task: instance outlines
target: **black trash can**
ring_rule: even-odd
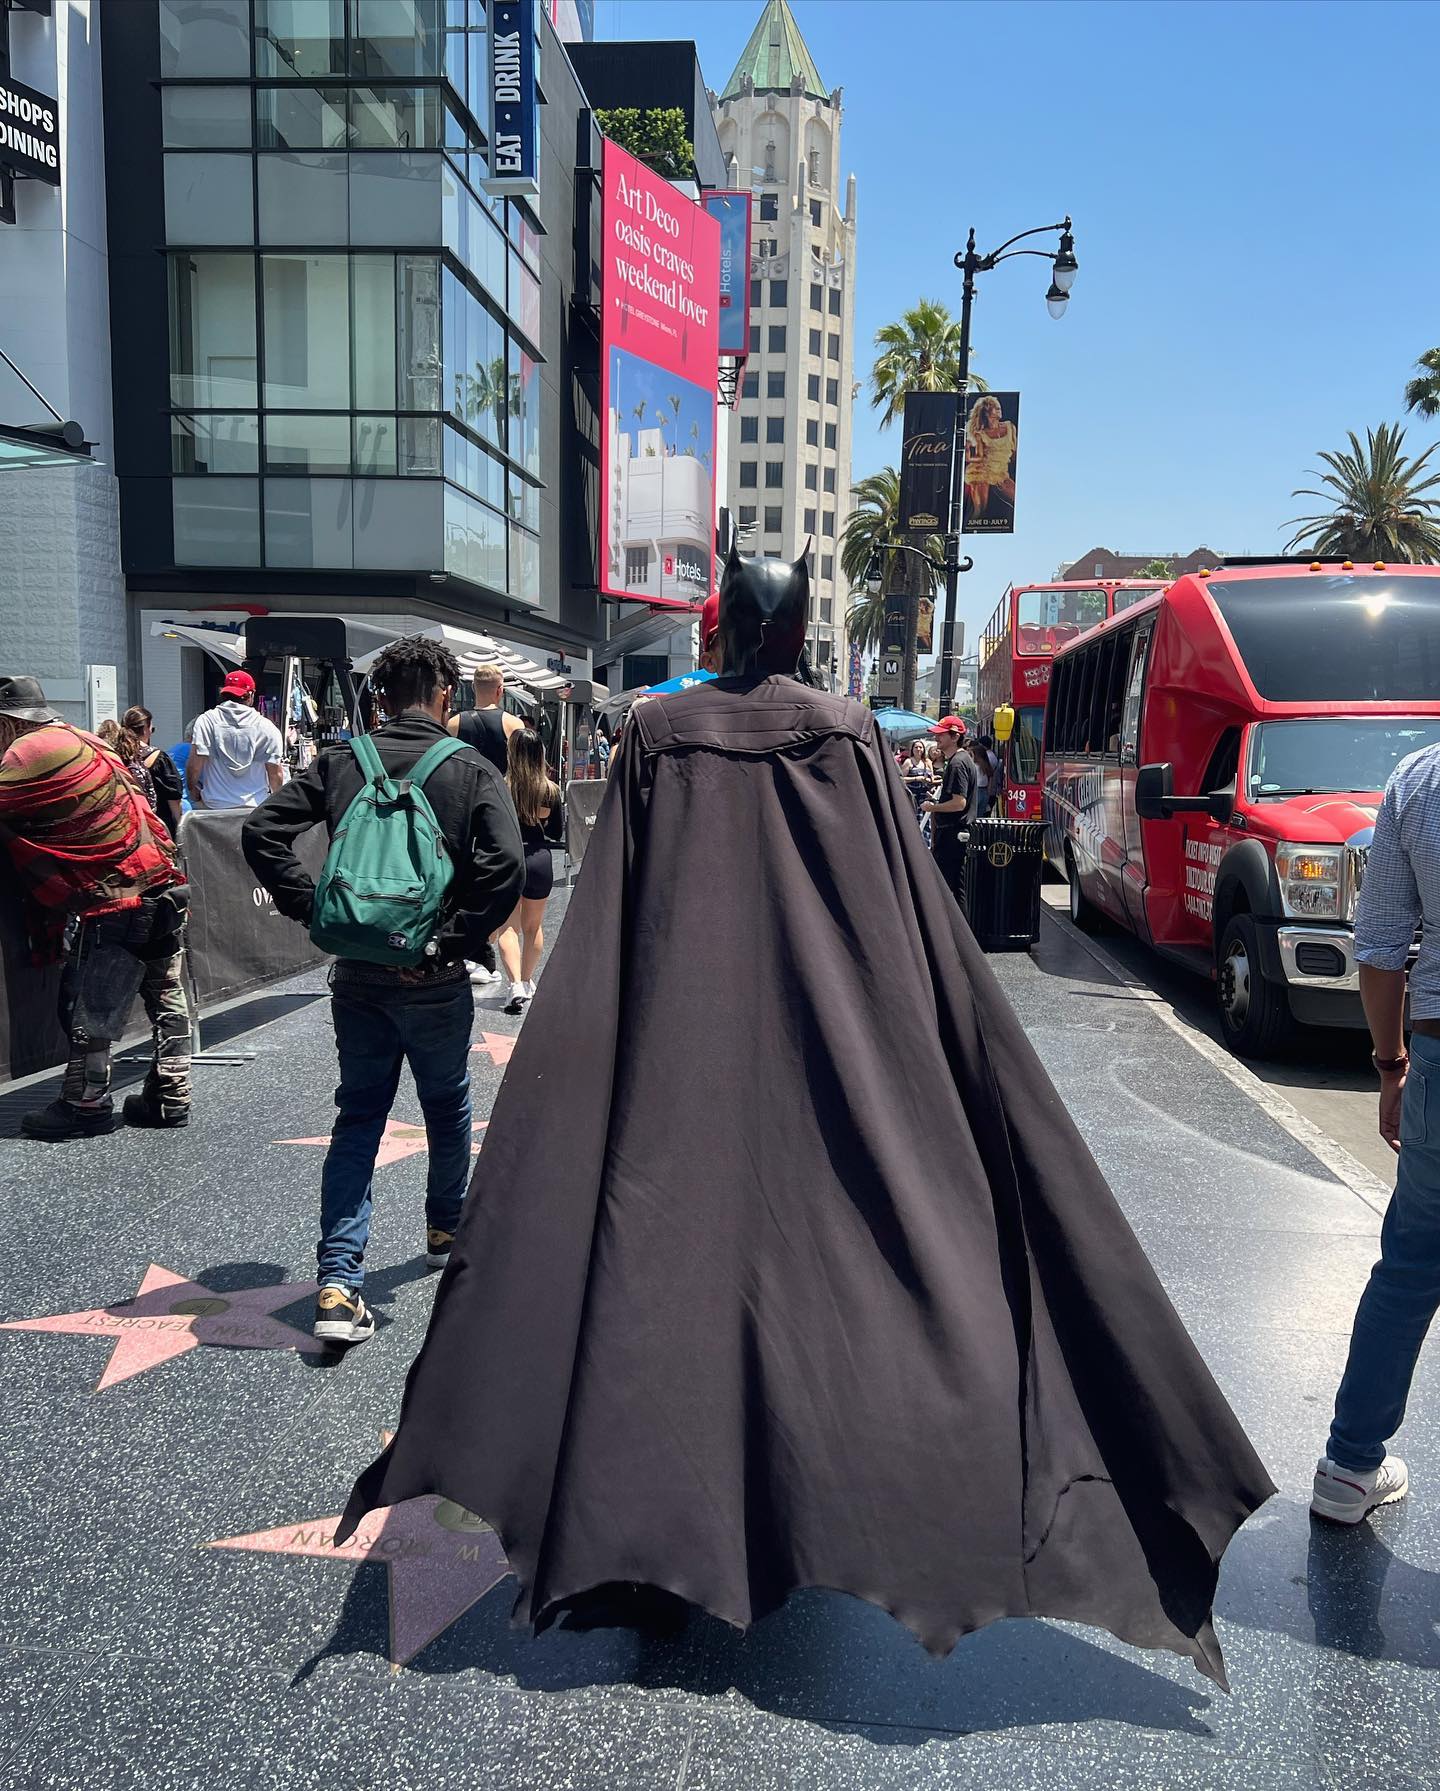
[[[981,948],[987,951],[1026,950],[1039,939],[1044,823],[993,818],[972,822],[965,856],[963,910]]]

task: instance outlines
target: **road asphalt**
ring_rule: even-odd
[[[45,1084],[0,1096],[0,1370],[5,1417],[0,1515],[0,1785],[7,1791],[449,1791],[937,1791],[951,1787],[1203,1791],[1434,1791],[1440,1743],[1440,1375],[1434,1350],[1424,1356],[1401,1446],[1412,1468],[1412,1497],[1353,1532],[1308,1517],[1309,1482],[1380,1225],[1384,1188],[1166,1020],[1147,987],[1111,974],[1065,927],[1049,922],[1035,952],[994,959],[998,975],[1202,1351],[1281,1488],[1226,1555],[1216,1610],[1234,1693],[1228,1698],[1178,1658],[1146,1654],[1074,1625],[996,1623],[936,1662],[879,1609],[815,1590],[743,1636],[699,1614],[675,1640],[558,1630],[534,1641],[510,1628],[513,1585],[493,1534],[472,1514],[434,1498],[394,1508],[337,1552],[328,1539],[351,1482],[393,1422],[433,1296],[421,1253],[424,1150],[413,1089],[405,1078],[382,1156],[366,1293],[381,1321],[376,1338],[346,1357],[309,1348],[317,1179],[330,1117],[335,1064],[322,978],[305,977],[211,1024],[207,1040],[248,1061],[200,1065],[191,1127],[46,1146],[13,1135],[20,1110],[51,1097]],[[477,1125],[484,1125],[519,1025],[482,991],[472,1056]],[[986,1497],[985,1463],[956,1498]]]

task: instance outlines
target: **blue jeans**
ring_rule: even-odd
[[[402,1062],[409,1062],[424,1120],[429,1154],[425,1212],[427,1226],[451,1233],[457,1228],[470,1167],[471,1121],[469,1058],[474,1007],[468,978],[452,982],[412,987],[333,983],[332,1010],[341,1076],[335,1097],[338,1112],[322,1174],[319,1282],[360,1288],[373,1204],[373,1175],[378,1147],[397,1092]]]
[[[1402,1423],[1418,1354],[1440,1301],[1440,1039],[1416,1035],[1410,1040],[1411,1067],[1403,1090],[1397,1182],[1382,1228],[1381,1254],[1357,1309],[1347,1366],[1340,1386],[1327,1452],[1336,1464],[1365,1472],[1380,1466],[1387,1443]]]

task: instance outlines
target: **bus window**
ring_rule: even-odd
[[[1027,706],[1016,711],[1014,730],[1011,737],[1009,777],[1012,783],[1025,784],[1038,783],[1040,775],[1041,741],[1044,712],[1041,708]]]
[[[1075,750],[1082,753],[1093,750],[1091,743],[1091,710],[1097,670],[1097,643],[1082,648],[1076,653],[1077,689],[1073,710],[1072,729]]]
[[[1224,731],[1212,754],[1200,788],[1203,794],[1224,790],[1234,792],[1238,772],[1241,736],[1240,727],[1231,727]]]
[[[1121,729],[1121,757],[1124,762],[1136,763],[1148,646],[1154,624],[1148,623],[1135,629]]]
[[[1113,612],[1117,615],[1129,608],[1154,595],[1165,587],[1161,585],[1131,588],[1117,588],[1114,593]]]
[[[1020,655],[1049,653],[1107,616],[1106,593],[1100,589],[1032,589],[1019,593],[1016,605],[1016,650]]]
[[[1125,693],[1131,635],[1130,630],[1122,630],[1111,636],[1109,643],[1111,650],[1103,696],[1103,702],[1100,707],[1101,723],[1098,749],[1110,756],[1118,752]]]

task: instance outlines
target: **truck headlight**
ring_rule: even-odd
[[[1341,918],[1344,875],[1344,847],[1284,844],[1276,849],[1275,863],[1285,915],[1295,918]]]

